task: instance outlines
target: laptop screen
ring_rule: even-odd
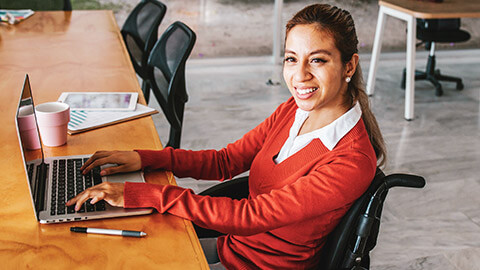
[[[34,104],[29,81],[28,75],[26,75],[20,100],[18,106],[16,116],[16,121],[17,133],[23,158],[25,165],[26,174],[28,178],[29,186],[32,198],[36,202],[39,195],[39,186],[35,179],[36,172],[34,172],[36,166],[31,166],[34,164],[36,165],[43,164],[44,159],[41,141],[36,123],[36,118],[34,110]]]

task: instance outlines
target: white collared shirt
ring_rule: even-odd
[[[296,112],[294,123],[290,129],[289,136],[279,153],[275,161],[277,164],[282,162],[289,157],[302,149],[309,144],[312,140],[317,138],[321,140],[324,145],[331,151],[341,139],[357,124],[360,119],[362,114],[360,105],[357,101],[357,104],[344,114],[331,123],[324,127],[302,135],[297,136],[301,127],[307,118],[308,118],[309,112],[298,108]]]

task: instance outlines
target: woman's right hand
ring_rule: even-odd
[[[93,155],[92,155],[82,167],[81,169],[84,175],[89,172],[95,167],[107,164],[115,164],[118,166],[109,167],[104,169],[99,173],[103,176],[117,173],[137,171],[141,169],[141,159],[139,154],[135,151],[98,151]]]

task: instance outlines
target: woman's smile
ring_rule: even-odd
[[[304,100],[309,98],[315,94],[318,89],[317,87],[295,87],[296,95],[299,99],[303,99]]]

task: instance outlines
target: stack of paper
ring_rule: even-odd
[[[86,131],[93,129],[110,125],[134,119],[153,114],[158,112],[154,109],[137,103],[136,109],[133,111],[94,111],[76,110],[72,110],[70,114],[71,118],[68,126],[68,134],[74,134]]]

